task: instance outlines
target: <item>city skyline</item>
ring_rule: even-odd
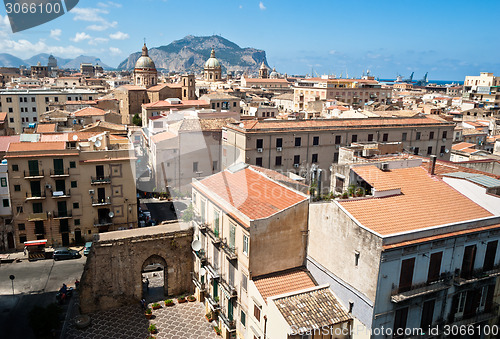
[[[265,50],[269,65],[289,74],[332,74],[359,78],[368,68],[373,75],[382,78],[394,78],[399,74],[406,77],[415,71],[415,78],[420,80],[427,71],[431,80],[451,80],[462,81],[467,74],[479,74],[482,70],[499,74],[500,68],[494,58],[500,48],[487,43],[495,37],[494,21],[481,20],[485,6],[493,13],[500,5],[492,1],[481,1],[482,6],[466,7],[464,1],[454,2],[453,13],[449,4],[426,1],[417,3],[359,1],[346,3],[327,1],[316,1],[308,4],[295,1],[226,1],[216,0],[209,3],[156,1],[152,0],[115,2],[90,0],[82,2],[69,13],[33,29],[13,34],[4,9],[0,13],[0,51],[25,59],[44,51],[62,57],[75,57],[82,54],[99,57],[106,64],[115,67],[132,53],[139,51],[145,37],[149,48],[166,45],[187,35],[206,36],[217,34],[243,47],[252,47]]]

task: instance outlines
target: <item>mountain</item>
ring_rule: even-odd
[[[4,53],[0,53],[0,67],[18,67],[22,65],[26,64],[25,61],[10,54]]]
[[[26,65],[35,65],[39,62],[43,65],[47,65],[50,54],[44,53],[40,53],[30,58],[25,60]],[[71,61],[72,59],[67,58],[63,58],[55,56],[54,57],[56,58],[58,66],[63,65]]]
[[[183,72],[202,72],[205,61],[210,57],[211,49],[215,49],[216,58],[220,61],[223,70],[228,71],[240,71],[257,72],[263,60],[267,66],[266,54],[265,51],[252,48],[242,48],[236,44],[226,39],[216,35],[205,37],[198,37],[190,35],[182,39],[174,41],[168,45],[149,49],[149,55],[153,60],[157,68],[170,71]],[[125,70],[129,70],[133,69],[137,60],[140,56],[142,52],[137,52],[132,54],[118,66],[118,69]]]
[[[64,64],[60,65],[58,62],[59,69],[60,68],[79,69],[81,63],[91,63],[94,65],[98,64],[104,68],[105,69],[112,69],[111,67],[105,64],[98,58],[94,56],[85,56],[81,55],[79,56],[70,60]]]

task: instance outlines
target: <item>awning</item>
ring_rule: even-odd
[[[47,239],[39,239],[41,240],[29,241],[24,242],[24,245],[27,246],[33,246],[46,245]]]

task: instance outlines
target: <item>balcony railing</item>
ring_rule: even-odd
[[[219,312],[219,317],[222,321],[223,325],[227,328],[227,330],[231,332],[236,330],[236,325],[234,320],[230,320],[225,314],[224,312]]]
[[[216,311],[220,310],[220,307],[219,302],[214,300],[212,296],[208,292],[206,296],[205,295],[205,300],[207,300],[207,304],[208,302],[210,308],[214,311]]]
[[[108,197],[106,198],[102,198],[92,199],[92,206],[97,206],[110,205],[111,203],[110,198]]]
[[[54,199],[61,198],[69,198],[70,196],[70,190],[65,190],[63,191],[52,191],[52,198],[56,198]]]
[[[69,175],[69,168],[65,169],[51,169],[50,172],[50,177],[68,177]]]
[[[202,233],[205,233],[209,227],[210,226],[206,223],[203,223],[200,221],[195,220],[195,222],[199,229]]]
[[[490,278],[500,276],[500,265],[495,265],[492,269],[488,270],[484,270],[484,268],[479,269],[471,271],[469,274],[463,274],[458,270],[455,275],[454,280],[455,285],[461,285],[471,283],[473,282]]]
[[[191,272],[191,278],[193,283],[201,292],[205,291],[205,283],[203,283],[199,280],[198,275],[196,272]]]
[[[226,279],[222,278],[220,280],[220,285],[225,292],[229,298],[235,297],[237,296],[237,292],[236,288],[233,283],[226,281]]]
[[[237,258],[237,254],[236,247],[231,246],[227,244],[227,240],[226,238],[222,241],[221,248],[223,249],[227,256],[229,260],[236,260]]]
[[[26,170],[22,173],[24,173],[24,178],[27,179],[34,179],[43,178],[44,176],[44,169],[36,171],[37,170],[30,170],[26,171]]]
[[[112,220],[109,218],[103,218],[101,219],[95,219],[94,222],[94,226],[97,227],[108,226],[113,224]]]
[[[46,193],[44,192],[27,192],[26,195],[26,200],[36,200],[45,199],[46,197]]]
[[[219,230],[217,229],[212,229],[211,227],[207,227],[208,235],[211,239],[213,244],[216,245],[220,244],[221,243],[221,239],[219,236]]]
[[[48,217],[46,212],[43,212],[39,213],[32,213],[28,214],[27,220],[32,222],[35,221],[44,221],[48,219]]]
[[[194,254],[199,258],[202,263],[205,263],[207,260],[206,254],[204,249],[200,249],[199,251],[193,251]]]
[[[68,211],[53,211],[53,218],[55,219],[59,219],[72,218],[72,211],[70,210]]]
[[[91,183],[92,185],[101,184],[107,184],[111,183],[111,177],[107,176],[99,176],[97,177],[91,177]]]
[[[391,300],[393,303],[397,303],[405,301],[409,299],[436,292],[449,288],[451,285],[451,275],[446,273],[440,276],[439,280],[430,283],[426,282],[412,285],[409,290],[402,292],[398,288],[393,290],[391,294]]]
[[[450,325],[458,327],[475,324],[481,323],[487,321],[496,317],[498,317],[499,305],[496,303],[492,303],[491,307],[488,308],[481,311],[479,311],[474,314],[465,315],[458,317],[454,317]]]
[[[217,266],[213,266],[208,260],[204,265],[209,275],[214,279],[218,279],[220,276],[220,272],[218,267]]]

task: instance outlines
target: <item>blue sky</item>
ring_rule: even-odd
[[[269,65],[284,73],[293,74],[311,73],[359,76],[368,68],[374,76],[394,78],[398,73],[407,76],[414,70],[416,79],[421,79],[426,71],[430,79],[463,80],[465,76],[485,71],[500,73],[497,15],[500,11],[500,1],[464,1],[352,0],[348,1],[326,0],[311,1],[279,0],[216,0],[206,1],[156,0],[114,1],[80,0],[79,5],[67,14],[48,23],[26,31],[12,34],[4,8],[0,9],[0,53],[9,53],[25,59],[42,51],[65,57],[74,57],[82,54],[99,56],[104,63],[115,67],[131,53],[139,50],[145,37],[149,47],[164,45],[188,35],[220,35],[244,47],[255,47],[266,51]]]

